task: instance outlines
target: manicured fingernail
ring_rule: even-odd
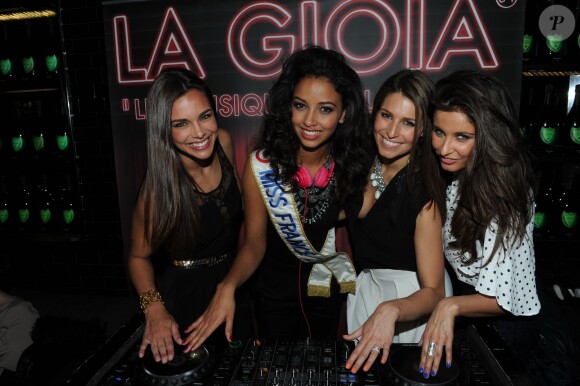
[[[420,367],[419,369],[419,373],[423,373],[423,369],[424,371],[423,367]]]
[[[230,344],[233,340],[232,336],[230,334],[228,337],[228,342],[230,342]]]
[[[450,362],[446,362],[446,367],[449,368],[451,367],[451,363]]]
[[[431,371],[431,375],[432,377],[436,376],[436,371],[434,370]]]
[[[423,376],[426,380],[429,376],[430,375],[426,372],[425,373],[424,371]]]

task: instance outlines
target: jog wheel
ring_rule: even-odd
[[[176,351],[173,360],[165,364],[155,361],[149,348],[143,360],[143,385],[153,385],[157,386],[162,385],[180,386],[185,385],[190,385],[203,379],[211,373],[213,366],[214,360],[207,349],[203,346],[194,351],[186,353],[182,351]],[[181,350],[178,346],[177,350]]]
[[[440,366],[436,376],[425,379],[419,371],[419,364],[421,352],[421,347],[416,345],[401,345],[397,347],[391,346],[388,362],[384,369],[386,376],[392,384],[397,385],[419,386],[430,385],[461,385],[459,366],[454,362],[450,368],[445,368],[445,354],[440,361],[444,366]]]

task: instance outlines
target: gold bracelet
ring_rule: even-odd
[[[151,289],[147,291],[140,294],[139,297],[140,307],[143,312],[148,308],[150,304],[158,301],[164,304],[161,295],[158,291],[154,289]]]

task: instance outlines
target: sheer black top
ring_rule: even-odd
[[[423,188],[418,176],[414,179],[414,183],[410,190],[407,181],[407,166],[395,175],[382,194],[364,218],[358,220],[358,216],[363,204],[363,193],[358,195],[347,202],[346,211],[355,264],[358,270],[380,268],[413,271],[417,271],[414,241],[416,218],[429,199]]]

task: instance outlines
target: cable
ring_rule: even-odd
[[[311,328],[306,314],[302,300],[301,281],[301,268],[302,262],[303,261],[299,260],[298,273],[298,285],[299,297],[300,307],[305,321],[307,326],[309,339],[310,338],[312,341],[312,337]]]

